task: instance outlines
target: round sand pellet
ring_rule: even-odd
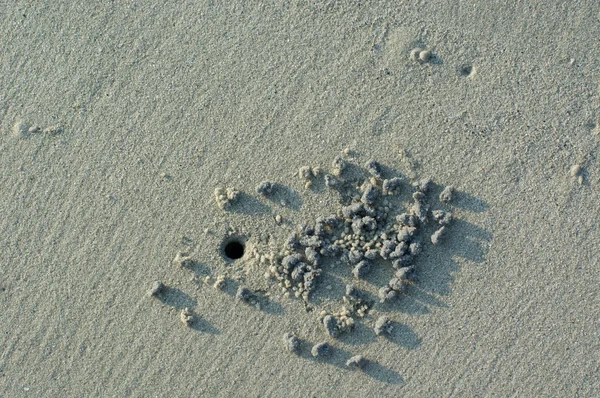
[[[427,50],[424,50],[419,53],[419,60],[422,62],[429,62],[431,58],[432,54],[431,51]]]

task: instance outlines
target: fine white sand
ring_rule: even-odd
[[[153,2],[5,1],[0,7],[0,397],[351,396],[596,396],[600,390],[599,199],[600,14],[594,1],[537,1],[517,3],[467,1],[395,2],[284,2],[266,6],[256,2]],[[361,163],[372,158],[410,177],[431,177],[438,187],[454,184],[457,191],[453,203],[456,221],[440,246],[427,245],[418,260],[419,282],[385,312],[396,324],[390,338],[376,337],[370,327],[376,313],[359,322],[354,331],[338,339],[326,337],[314,311],[307,313],[301,299],[285,299],[264,277],[264,266],[250,258],[252,250],[264,255],[296,225],[338,208],[338,197],[324,189],[305,190],[295,172],[304,164],[330,170],[332,160],[346,148],[353,150]],[[230,264],[221,257],[220,245],[229,232],[247,239],[247,257]],[[259,198],[254,187],[266,179],[294,188],[285,205]],[[237,282],[269,293],[260,310],[233,299]],[[216,187],[234,187],[245,193],[233,210],[219,210],[213,196]],[[310,345],[328,340],[336,349],[329,359],[312,359]],[[337,284],[329,292],[321,285],[315,293],[316,305],[334,307]],[[282,335],[294,332],[302,341],[300,355],[283,351]],[[198,262],[191,270],[171,265],[178,251],[187,251]],[[222,292],[202,281],[226,273],[235,280]],[[344,361],[358,353],[371,361],[362,371],[347,369]],[[425,64],[410,59],[410,52],[416,47],[429,49],[434,56]],[[168,287],[162,296],[153,299],[145,294],[157,279]],[[179,312],[186,307],[196,316],[191,328],[181,324]]]

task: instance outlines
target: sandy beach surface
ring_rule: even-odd
[[[370,1],[213,2],[179,1],[0,1],[0,397],[389,397],[504,396],[535,397],[593,397],[600,391],[600,169],[600,13],[595,1],[531,1],[509,2],[451,1]],[[338,257],[323,260],[317,284],[307,301],[280,286],[270,270],[277,269],[287,237],[297,226],[336,212],[354,200],[327,186],[337,155],[358,173],[371,158],[382,164],[384,178],[402,177],[400,200],[411,201],[412,183],[429,177],[433,184],[426,199],[433,210],[444,187],[454,186],[453,200],[439,208],[452,212],[454,218],[438,245],[431,244],[431,230],[423,229],[421,253],[414,258],[416,278],[398,298],[382,304],[376,296],[394,272],[387,262],[377,260],[370,275],[358,280]],[[342,308],[345,285],[351,282],[366,294],[366,313],[352,312],[354,327],[331,337],[319,319]],[[233,188],[241,193],[221,210],[214,197],[216,188]],[[232,261],[224,255],[224,244],[232,240],[244,244],[244,257]],[[333,346],[329,356],[313,357],[310,347],[323,341]],[[276,182],[276,193],[265,198],[255,190],[262,181]],[[381,314],[394,326],[379,337],[373,329]],[[286,351],[283,337],[287,332],[297,337],[295,352]],[[361,370],[345,363],[356,354],[368,360]],[[253,292],[248,301],[235,298],[241,285]],[[297,174],[303,165],[317,170],[305,179]],[[363,177],[339,177],[357,189]],[[163,288],[147,293],[158,280]],[[385,211],[399,210],[394,201]]]

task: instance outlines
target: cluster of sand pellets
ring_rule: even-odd
[[[49,126],[44,127],[26,122],[22,120],[17,120],[13,126],[12,131],[13,137],[23,139],[32,137],[37,135],[54,136],[59,134],[63,132],[63,127],[55,125]]]
[[[350,161],[337,156],[333,163],[332,172],[323,176],[325,183],[329,188],[338,190],[349,202],[338,209],[336,213],[320,216],[310,223],[300,224],[288,236],[277,255],[271,257],[268,275],[285,291],[308,302],[316,288],[324,269],[325,261],[333,266],[340,264],[345,265],[355,280],[364,279],[376,267],[389,267],[395,272],[389,282],[378,289],[380,303],[389,302],[406,293],[408,285],[415,282],[417,273],[413,261],[422,251],[425,226],[434,226],[433,233],[428,237],[433,245],[438,245],[452,220],[452,212],[440,209],[431,210],[426,200],[432,183],[427,179],[411,182],[406,178],[397,176],[385,178],[384,167],[376,161],[368,161],[362,168],[354,166],[347,179],[345,175],[350,165]],[[339,312],[332,313],[320,312],[319,318],[327,334],[333,338],[353,328],[356,318],[362,318],[368,313],[372,305],[360,290],[352,284],[347,284],[344,296],[340,298],[343,305]],[[324,172],[304,167],[297,173],[304,180],[309,182]],[[407,206],[400,206],[394,198],[402,192],[410,192],[412,200]],[[440,194],[439,201],[445,205],[452,199],[453,187],[449,186]],[[264,187],[272,184],[263,182],[256,190],[265,195]]]
[[[392,276],[386,283],[378,287],[377,293],[379,304],[392,302],[407,294],[409,285],[417,283],[418,271],[414,263],[423,250],[425,238],[435,245],[440,244],[454,217],[447,205],[452,199],[454,189],[451,185],[442,190],[437,202],[445,209],[432,209],[430,205],[432,182],[428,179],[411,180],[373,160],[362,164],[346,152],[335,158],[330,171],[304,166],[297,173],[305,189],[311,189],[319,178],[328,189],[339,193],[340,204],[334,213],[322,215],[310,222],[297,224],[278,245],[276,249],[262,255],[255,253],[266,270],[265,277],[271,281],[270,286],[280,291],[284,297],[295,297],[309,304],[329,267],[345,267],[352,282],[346,284],[344,293],[339,299],[339,310],[314,312],[325,336],[334,339],[353,330],[356,323],[369,314],[378,302],[368,299],[368,294],[356,286],[378,267],[382,267]],[[215,193],[216,206],[226,211],[239,200],[239,191],[234,188],[216,188]],[[373,333],[378,336],[390,334],[394,326],[388,317],[380,315],[374,324]],[[265,180],[256,186],[256,194],[266,198],[272,197],[282,185]],[[235,299],[253,305],[258,305],[254,291],[244,285],[239,285]],[[335,349],[330,343],[323,341],[312,346],[311,354],[316,357],[327,357]],[[297,337],[291,334],[284,334],[283,345],[288,352],[299,353],[301,346]],[[348,360],[347,367],[362,368],[368,360],[357,355]],[[173,262],[185,268],[193,259],[180,252]],[[194,315],[185,308],[180,315],[182,322],[188,326]],[[222,290],[227,279],[220,275],[213,285]],[[162,285],[152,287],[151,296],[161,289]]]
[[[418,273],[413,261],[422,251],[424,239],[429,239],[433,245],[439,245],[454,215],[447,209],[431,209],[427,199],[432,184],[429,179],[412,181],[402,176],[386,175],[386,168],[374,160],[370,160],[360,167],[352,158],[337,156],[333,162],[331,172],[327,173],[319,168],[301,167],[298,173],[306,190],[311,188],[313,179],[322,178],[327,187],[338,192],[345,203],[339,207],[335,213],[319,216],[313,222],[298,224],[282,243],[279,253],[269,256],[269,268],[267,276],[277,282],[286,296],[292,295],[309,303],[327,266],[344,265],[355,280],[365,279],[375,267],[389,267],[393,274],[387,284],[379,287],[378,298],[381,303],[392,301],[407,293],[407,286],[416,282]],[[361,290],[352,284],[347,284],[344,295],[340,298],[341,309],[335,312],[320,311],[318,318],[327,336],[335,338],[353,329],[357,319],[365,317],[374,305]],[[382,316],[375,322],[374,333],[379,336],[391,333],[393,326],[388,317]],[[439,196],[439,202],[446,206],[452,199],[454,186],[447,186]],[[257,186],[257,193],[264,196],[272,195],[274,184],[267,181]],[[409,194],[410,202],[402,204],[399,199],[400,193]],[[360,369],[364,364],[364,358],[356,361]],[[425,237],[426,230],[432,232]]]
[[[417,62],[422,64],[427,63],[431,61],[433,55],[431,51],[427,49],[423,49],[418,47],[411,50],[410,55],[410,59]]]

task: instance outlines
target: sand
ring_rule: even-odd
[[[0,395],[8,397],[153,396],[596,396],[600,390],[599,201],[600,15],[594,2],[532,1],[509,5],[480,2],[296,2],[271,4],[191,2],[51,2],[9,1],[0,6],[0,339]],[[439,245],[427,245],[416,263],[420,280],[393,306],[377,308],[350,333],[337,339],[326,336],[314,312],[306,312],[302,299],[285,299],[264,277],[263,265],[247,258],[252,252],[265,253],[295,225],[336,209],[340,201],[320,184],[307,190],[295,174],[302,165],[330,170],[332,162],[347,147],[361,163],[373,159],[411,178],[430,177],[438,187],[455,186],[452,204],[456,219]],[[351,270],[340,270],[330,290],[321,285],[315,294],[316,305],[327,307],[338,299]],[[222,242],[229,235],[245,240],[246,258],[227,262],[222,255]],[[263,199],[254,189],[265,180],[293,188],[280,202]],[[213,196],[218,187],[240,190],[237,206],[221,210]],[[389,336],[376,336],[371,325],[384,314],[396,325]],[[234,294],[241,283],[262,293],[256,302],[237,301]],[[313,358],[310,347],[325,341],[334,346],[330,356]],[[281,341],[286,332],[299,338],[299,353],[286,352]],[[357,354],[369,361],[362,369],[348,369],[345,362]],[[195,259],[190,267],[175,266],[172,262],[179,251]],[[165,284],[159,295],[147,295],[156,280]],[[212,287],[220,274],[230,278],[221,289]]]

